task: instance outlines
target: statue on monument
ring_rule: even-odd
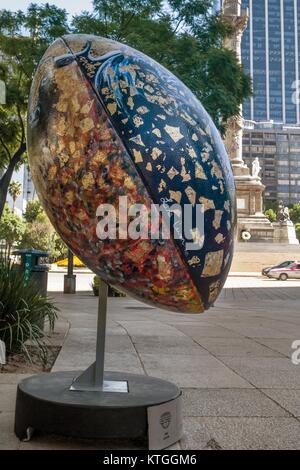
[[[261,170],[261,166],[258,157],[256,157],[252,162],[252,177],[257,179],[259,178],[259,174]]]
[[[284,204],[282,200],[278,202],[277,218],[277,222],[281,222],[282,223],[290,221],[290,216],[288,207],[284,206]]]

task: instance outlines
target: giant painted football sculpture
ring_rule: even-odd
[[[195,97],[174,75],[142,53],[116,42],[95,36],[71,35],[56,40],[44,55],[35,76],[30,97],[28,131],[28,148],[31,171],[39,196],[52,223],[70,249],[104,280],[142,301],[171,310],[190,313],[204,311],[215,301],[225,281],[231,264],[236,217],[234,181],[229,161],[220,136],[209,116]],[[153,204],[202,205],[204,214],[204,231],[200,235],[204,244],[197,250],[189,250],[185,238],[155,239],[99,239],[96,228],[98,223],[97,209],[102,203],[118,206],[119,196],[127,196],[129,204],[143,204],[148,208]]]

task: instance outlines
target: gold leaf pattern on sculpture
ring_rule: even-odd
[[[129,140],[134,142],[138,145],[145,147],[145,145],[142,139],[140,134],[136,136],[129,139]]]
[[[117,105],[114,101],[113,103],[109,103],[107,106],[107,108],[109,112],[111,115],[115,114],[115,113],[117,110]]]
[[[135,159],[135,163],[140,163],[144,160],[143,159],[141,152],[135,149],[133,149],[134,159]]]
[[[169,194],[171,199],[173,199],[178,203],[180,203],[182,197],[182,193],[179,191],[177,191],[169,190]]]
[[[138,127],[144,124],[144,123],[143,119],[140,116],[136,115],[135,115],[133,119],[134,124],[137,128]]]
[[[165,190],[166,186],[166,182],[162,179],[161,178],[160,183],[158,187],[158,192],[162,192],[164,188]]]
[[[196,201],[196,193],[192,187],[188,186],[185,190],[185,192],[189,200],[193,207],[195,205]]]
[[[214,219],[212,224],[215,229],[218,230],[220,228],[222,216],[223,215],[223,211],[221,210],[215,210],[215,212]]]
[[[229,200],[226,200],[224,203],[224,209],[228,212],[230,212],[230,204]]]
[[[94,121],[90,118],[87,117],[80,122],[80,126],[82,130],[84,133],[89,132],[92,128],[93,130],[94,125]]]
[[[189,155],[193,158],[196,158],[197,156],[195,150],[194,151],[193,147],[189,147],[188,150]]]
[[[196,178],[201,179],[207,180],[207,177],[202,166],[197,162],[196,161],[195,168],[195,174]]]
[[[219,244],[220,244],[224,241],[224,237],[222,233],[218,233],[216,237],[215,236],[215,241]]]
[[[220,251],[212,252],[208,252],[205,257],[205,263],[203,271],[201,275],[203,277],[212,277],[220,274],[223,260],[224,250],[218,250]]]
[[[48,172],[48,180],[50,181],[54,180],[54,177],[55,179],[57,173],[57,169],[56,164],[55,166],[54,164],[50,166]]]
[[[191,126],[196,126],[197,123],[196,123],[194,119],[185,112],[183,112],[180,114],[183,119],[188,122]]]
[[[134,106],[134,102],[131,96],[130,96],[127,101],[127,103],[130,109],[133,110]]]
[[[76,145],[74,141],[70,141],[69,144],[70,153],[73,154],[74,154],[74,153],[76,150]]]
[[[167,173],[168,177],[172,180],[175,176],[179,174],[179,173],[176,168],[172,167],[171,167],[169,171]]]
[[[141,114],[145,114],[149,112],[149,109],[145,106],[139,106],[141,107],[137,108],[137,111]]]
[[[184,158],[181,158],[182,169],[181,170],[182,181],[185,182],[189,181],[190,179],[191,181],[191,177],[189,173],[187,172],[184,164],[185,160]]]
[[[205,198],[206,197],[201,196],[199,199],[200,205],[201,203],[204,207],[204,211],[211,209],[215,209],[215,205],[213,200]]]
[[[217,299],[219,292],[221,284],[221,283],[219,280],[214,282],[209,285],[209,299],[208,299],[210,303],[212,303]]]
[[[212,161],[212,166],[211,173],[213,177],[215,175],[218,179],[222,179],[223,178],[223,174],[220,168],[216,162]]]
[[[191,267],[192,266],[196,265],[200,263],[200,259],[199,257],[195,255],[196,256],[193,256],[190,260],[189,258],[188,263]]]
[[[162,153],[162,152],[159,148],[155,147],[152,149],[151,156],[153,160],[156,160]]]
[[[161,133],[159,129],[158,128],[154,128],[156,129],[153,129],[152,133],[156,135],[157,137],[161,138]]]
[[[82,184],[84,188],[88,188],[93,186],[95,182],[94,178],[92,173],[88,172],[90,173],[86,173],[82,178]]]
[[[90,111],[94,103],[94,100],[88,100],[86,104],[81,108],[81,113],[84,114],[88,114]]]
[[[133,178],[129,176],[127,176],[124,180],[124,187],[130,190],[135,188],[135,184]]]
[[[175,143],[176,143],[184,137],[181,133],[180,131],[180,127],[175,127],[167,125],[164,128],[165,130],[170,136]]]

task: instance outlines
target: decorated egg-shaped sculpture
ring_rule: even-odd
[[[209,116],[189,89],[166,69],[145,55],[129,47],[107,39],[85,35],[69,35],[56,40],[47,50],[38,67],[31,90],[28,124],[28,149],[31,171],[38,194],[53,225],[71,250],[105,281],[143,301],[170,310],[190,313],[204,311],[215,301],[226,279],[232,259],[234,230],[236,221],[234,180],[229,160],[220,136]],[[159,223],[141,236],[129,236],[128,229],[133,217],[122,221],[120,212],[134,205],[158,218]],[[100,229],[106,216],[111,235],[105,239]],[[171,226],[168,237],[161,228],[160,222],[168,219]],[[184,216],[181,220],[177,213],[182,210]],[[191,226],[188,230],[181,230],[186,224]],[[198,212],[202,223],[196,221]]]

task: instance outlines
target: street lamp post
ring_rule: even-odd
[[[68,270],[67,275],[64,276],[64,293],[72,294],[76,293],[76,275],[73,274],[74,262],[73,258],[73,254],[71,250],[68,250]]]

